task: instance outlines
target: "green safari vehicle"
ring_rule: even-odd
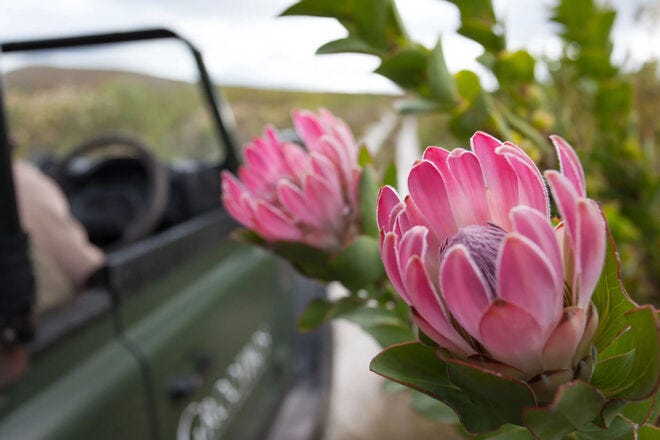
[[[296,275],[289,266],[268,253],[232,240],[229,235],[236,226],[220,205],[219,171],[237,168],[237,154],[230,112],[210,80],[201,54],[190,42],[166,28],[0,43],[0,64],[12,57],[42,56],[54,51],[112,49],[165,40],[179,44],[191,58],[170,60],[174,63],[190,62],[196,68],[201,95],[219,157],[213,162],[189,161],[184,168],[157,159],[139,133],[106,133],[86,140],[65,155],[38,162],[41,169],[59,184],[92,241],[105,251],[105,262],[76,294],[61,304],[35,313],[35,273],[29,254],[30,239],[21,227],[12,172],[12,117],[3,102],[9,94],[0,87],[0,315],[2,354],[0,369],[0,439],[313,439],[322,427],[327,394],[329,337],[327,331],[301,336],[295,330],[295,315],[301,304],[324,291],[319,286]],[[124,204],[128,195],[138,203]]]

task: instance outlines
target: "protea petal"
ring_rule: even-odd
[[[498,296],[528,312],[536,320],[546,337],[561,315],[563,296],[563,281],[555,272],[549,260],[542,252],[540,248],[527,238],[517,233],[510,233],[505,237],[497,267],[497,288]]]
[[[412,311],[413,319],[418,328],[427,336],[437,343],[441,347],[446,349],[460,356],[467,357],[476,352],[461,338],[462,342],[458,345],[441,333],[429,323],[413,308]]]
[[[454,175],[449,166],[448,159],[451,155],[446,150],[436,147],[428,147],[424,154],[424,158],[431,162],[437,169],[443,181],[448,198],[449,204],[457,226],[461,227],[479,222],[476,217],[474,208],[467,197]]]
[[[317,216],[328,226],[337,227],[342,223],[342,216],[343,200],[339,188],[330,185],[320,177],[315,175],[307,175],[303,184],[303,189],[308,206],[315,211],[312,213]]]
[[[469,353],[473,351],[469,345],[456,331],[450,323],[434,287],[431,283],[425,270],[422,260],[418,257],[413,257],[408,263],[406,271],[406,285],[414,308],[426,322],[446,339],[450,341],[453,346],[459,347],[462,352]]]
[[[490,303],[489,293],[486,283],[477,266],[471,258],[467,249],[463,244],[457,244],[447,250],[440,267],[440,284],[445,303],[450,312],[461,326],[474,337],[479,336],[479,322]]]
[[[542,358],[543,368],[548,371],[572,368],[572,359],[585,331],[586,317],[584,309],[577,307],[569,307],[564,310],[561,318],[556,327],[546,342],[543,349]]]
[[[401,272],[399,268],[398,249],[397,251],[399,238],[395,233],[389,232],[383,235],[381,240],[382,244],[381,249],[381,254],[384,266],[387,274],[394,287],[407,304],[411,305],[412,303],[409,297],[403,281]]]
[[[573,185],[578,195],[582,197],[586,197],[586,186],[584,172],[579,159],[574,149],[562,138],[556,135],[551,135],[550,137],[556,149],[560,164],[560,170],[562,174],[566,176]]]
[[[245,190],[237,179],[227,171],[222,171],[222,185],[223,193],[222,197],[223,203],[229,214],[241,223],[249,227],[253,226],[253,213],[249,204],[245,202],[245,199],[248,195]]]
[[[269,204],[262,202],[257,202],[254,219],[255,229],[267,239],[276,241],[280,240],[289,241],[294,241],[302,239],[303,235],[279,209]]]
[[[420,210],[429,223],[434,233],[439,237],[447,237],[453,235],[457,230],[456,224],[453,217],[452,212],[444,182],[440,174],[434,165],[430,162],[426,161],[422,161],[413,167],[410,173],[408,181],[408,187],[416,205]]]
[[[511,143],[506,142],[495,151],[505,156],[518,177],[519,204],[530,206],[549,216],[550,211],[549,202],[549,195],[541,174],[539,170],[531,159],[523,150]]]
[[[319,216],[315,214],[315,210],[319,208],[315,205],[319,202],[315,200],[309,200],[299,188],[287,181],[281,181],[278,186],[278,196],[280,202],[293,217],[295,219],[317,228],[323,226],[323,219]],[[308,204],[312,202],[312,207]]]
[[[508,214],[511,208],[518,205],[518,180],[515,172],[504,155],[498,154],[495,150],[503,144],[500,141],[485,133],[481,132],[477,132],[471,139],[472,149],[479,159],[481,165],[488,190],[489,208],[495,223],[506,229],[510,229]]]
[[[544,341],[543,331],[536,319],[528,312],[514,304],[510,303],[498,297],[488,308],[483,315],[479,324],[479,340],[487,351],[496,359],[523,371],[530,373],[541,371],[541,353]]]
[[[385,186],[380,189],[377,201],[377,223],[380,230],[389,230],[389,217],[394,207],[401,202],[397,193],[391,186]]]
[[[486,191],[486,187],[481,166],[477,157],[474,153],[461,148],[457,148],[452,151],[447,160],[449,167],[455,178],[461,185],[467,202],[472,208],[473,214],[475,218],[475,223],[480,223],[488,220],[490,215]]]
[[[426,244],[426,236],[428,233],[428,228],[421,226],[415,226],[406,232],[401,239],[398,249],[399,268],[401,273],[405,273],[409,261],[415,256],[421,257],[424,255]]]
[[[598,205],[593,200],[585,199],[581,199],[578,203],[577,209],[578,217],[578,236],[576,245],[579,249],[577,253],[579,256],[579,281],[577,301],[577,305],[585,309],[590,301],[594,289],[599,279],[603,266],[606,250],[606,226],[604,217]]]
[[[527,206],[518,206],[511,211],[511,220],[515,231],[526,237],[536,244],[541,250],[543,254],[547,257],[551,264],[558,280],[564,280],[564,274],[561,256],[561,252],[556,235],[547,217],[537,210]]]
[[[292,118],[294,125],[296,131],[303,141],[303,143],[309,147],[311,151],[316,150],[318,140],[324,133],[323,126],[315,115],[311,112],[304,110],[297,110],[292,113]]]

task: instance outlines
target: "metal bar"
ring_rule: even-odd
[[[0,43],[0,50],[7,53],[57,49],[143,41],[158,39],[174,38],[182,42],[190,51],[198,68],[200,88],[208,109],[211,114],[220,143],[226,147],[226,156],[222,166],[232,171],[236,170],[238,164],[236,143],[233,133],[233,117],[230,110],[221,98],[213,84],[207,70],[201,52],[188,40],[168,29],[162,28],[156,28],[133,31],[94,34],[68,37],[21,41],[12,41]]]
[[[15,186],[13,177],[11,157],[11,145],[5,117],[2,90],[2,82],[0,77],[0,279],[2,283],[0,287],[0,341],[5,344],[11,344],[31,339],[33,335],[33,326],[30,318],[32,306],[34,302],[35,286],[31,263],[28,253],[28,240],[21,228],[18,213]]]

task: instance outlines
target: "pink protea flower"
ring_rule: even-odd
[[[287,241],[300,242],[330,252],[337,251],[357,234],[358,204],[358,185],[361,171],[357,164],[357,146],[350,129],[342,120],[335,117],[327,110],[320,110],[318,115],[303,110],[293,112],[294,127],[307,149],[293,143],[280,141],[274,129],[267,128],[263,137],[254,139],[244,151],[245,164],[238,169],[238,179],[226,170],[222,174],[222,200],[226,209],[236,220],[268,241]]]
[[[606,224],[598,205],[587,197],[583,169],[573,149],[560,136],[551,137],[560,159],[561,173],[551,170],[544,173],[563,221],[555,227],[551,223],[548,193],[541,173],[528,155],[512,143],[502,142],[479,131],[471,139],[472,152],[461,148],[450,151],[430,146],[410,172],[408,179],[410,195],[401,200],[392,187],[383,187],[379,195],[377,216],[381,236],[381,253],[387,273],[397,291],[411,307],[418,327],[441,347],[462,359],[529,381],[545,377],[543,372],[561,372],[563,382],[592,372],[580,371],[580,363],[590,351],[592,337],[597,325],[597,314],[590,301],[602,269],[606,247]]]

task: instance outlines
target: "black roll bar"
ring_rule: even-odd
[[[183,43],[190,51],[195,61],[198,70],[200,87],[212,117],[220,143],[227,149],[223,168],[235,171],[238,165],[236,143],[233,134],[233,117],[227,105],[217,93],[209,75],[201,53],[190,41],[171,30],[163,28],[153,28],[140,30],[106,33],[93,34],[69,37],[6,42],[0,43],[0,51],[7,53],[35,51],[122,43],[174,38]]]
[[[34,302],[35,286],[31,263],[29,257],[27,236],[20,227],[11,162],[12,149],[7,128],[1,82],[0,83],[0,344],[13,344],[19,342],[25,342],[31,339],[33,335],[33,328],[31,316],[31,309]]]

